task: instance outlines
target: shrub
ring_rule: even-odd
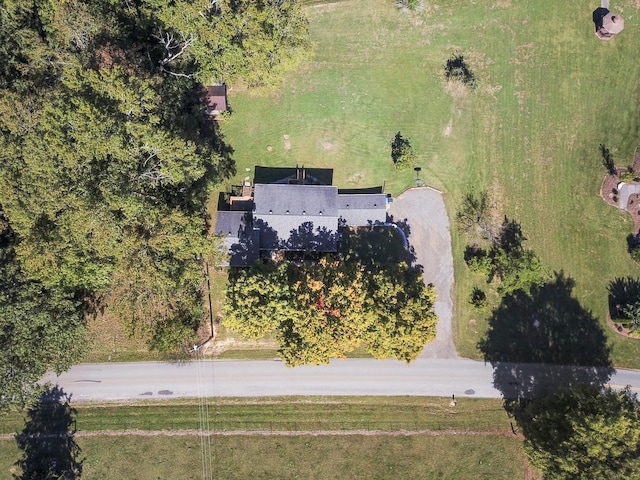
[[[412,11],[416,11],[420,10],[424,7],[423,0],[396,0],[396,6],[401,9]]]
[[[396,168],[402,170],[412,168],[416,165],[417,158],[409,139],[402,136],[401,132],[397,132],[391,144],[391,154],[392,160]]]
[[[464,59],[463,55],[454,54],[451,58],[448,59],[445,65],[445,76],[448,81],[458,81],[469,87],[470,90],[475,90],[478,82],[473,72],[469,68]]]
[[[487,251],[475,245],[472,246],[468,245],[465,249],[464,258],[465,262],[471,271],[484,275],[489,276],[492,271],[492,260],[488,254]]]
[[[470,297],[469,301],[475,308],[479,310],[483,310],[487,305],[487,298],[485,292],[478,287],[474,287]]]
[[[625,182],[638,181],[638,174],[634,171],[632,167],[630,167],[632,166],[628,167],[626,171],[622,173],[620,177],[621,181]]]

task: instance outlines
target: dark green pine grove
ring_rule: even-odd
[[[219,253],[216,241],[207,235],[205,204],[214,185],[235,172],[231,146],[226,144],[216,125],[202,114],[201,93],[203,84],[222,80],[259,88],[273,85],[283,71],[296,65],[306,52],[306,22],[296,1],[44,0],[0,0],[0,180],[2,296],[0,300],[1,405],[20,405],[29,396],[35,380],[48,368],[63,370],[80,359],[86,309],[103,307],[148,341],[153,349],[172,350],[190,342],[203,316],[201,292],[203,273],[198,258],[211,258]]]

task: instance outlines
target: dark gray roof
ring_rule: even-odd
[[[385,194],[340,194],[338,197],[338,213],[348,226],[365,226],[370,224],[383,223],[386,221],[386,216],[387,198]]]
[[[256,184],[254,188],[254,200],[255,208],[254,212],[256,215],[329,216],[337,217],[338,203],[337,187],[331,186],[273,184]]]
[[[260,231],[260,250],[321,251],[337,251],[337,234],[338,220],[336,216],[331,217],[317,216],[313,217],[305,216],[266,215],[254,218],[255,225]]]
[[[387,197],[380,187],[340,191],[335,186],[318,184],[312,173],[316,173],[331,182],[332,169],[312,169],[256,167],[256,178],[253,193],[253,211],[218,211],[215,232],[224,236],[226,245],[230,251],[232,267],[248,265],[257,259],[260,250],[281,250],[325,252],[337,250],[337,232],[340,218],[349,226],[364,226],[386,222]],[[294,181],[313,182],[302,184],[288,182]],[[260,183],[267,180],[277,183]]]
[[[339,188],[338,194],[376,194],[383,193],[383,186],[374,186],[376,187],[354,188]]]
[[[250,212],[238,211],[218,211],[217,214],[215,229],[215,233],[226,237],[237,238],[242,234],[242,231],[250,227],[250,220],[251,216]]]
[[[249,266],[259,258],[260,242],[260,230],[252,228],[251,212],[235,211],[218,211],[216,220],[215,233],[222,236],[223,240],[223,245],[229,250],[229,265],[236,267],[239,266]]]
[[[337,187],[325,186],[274,184],[256,184],[254,188],[254,201],[255,207],[254,216],[256,227],[261,228],[261,249],[271,250],[280,248],[290,250],[335,251],[337,247],[336,237],[338,224]]]
[[[305,172],[305,184],[326,185],[331,185],[333,177],[333,170],[324,168],[287,167],[270,167],[256,166],[254,170],[254,184],[289,183],[290,180],[296,180],[299,169]]]

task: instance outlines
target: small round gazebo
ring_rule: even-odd
[[[610,40],[615,35],[620,33],[624,28],[624,20],[619,14],[606,11],[608,12],[604,15],[603,14],[601,21],[596,30],[596,35],[601,39],[606,40]]]

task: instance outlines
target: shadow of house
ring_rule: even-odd
[[[580,384],[601,386],[607,382],[614,371],[610,358],[610,351],[605,334],[598,321],[572,295],[574,281],[558,272],[554,281],[538,288],[533,288],[530,295],[520,290],[505,297],[499,307],[495,309],[489,321],[489,328],[485,337],[479,344],[479,349],[494,369],[494,387],[502,393],[507,410],[511,411],[533,399],[552,394],[562,388]]]
[[[54,386],[42,395],[39,401],[28,410],[24,429],[15,435],[16,442],[23,453],[21,459],[15,464],[20,468],[22,473],[14,478],[21,480],[63,479],[68,480],[80,478],[82,473],[83,460],[79,460],[81,449],[74,440],[76,410],[69,405],[71,397],[58,386]]]
[[[256,167],[253,187],[247,182],[241,187],[235,187],[235,194],[228,195],[226,201],[219,204],[215,233],[223,236],[231,257],[230,266],[247,266],[261,256],[269,257],[276,251],[317,254],[337,252],[339,240],[339,227],[368,225],[385,222],[388,199],[379,186],[368,189],[341,191],[331,184],[333,173],[332,169],[280,168]]]

